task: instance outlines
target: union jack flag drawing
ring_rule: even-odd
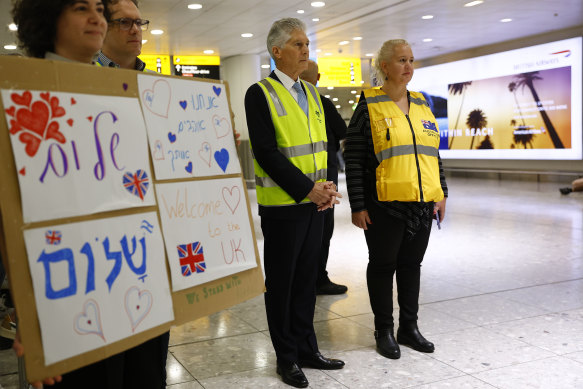
[[[47,244],[54,245],[59,245],[61,242],[62,235],[60,231],[52,230],[47,230],[45,234],[46,242]]]
[[[206,267],[204,260],[203,248],[200,242],[194,242],[188,244],[178,245],[177,248],[181,267],[182,275],[186,277],[194,273],[201,273],[205,271]]]
[[[126,189],[131,193],[139,197],[142,201],[145,196],[148,189],[149,183],[149,179],[147,173],[140,169],[134,173],[126,172],[123,177],[123,184]]]
[[[423,127],[426,129],[432,130],[437,132],[438,131],[435,123],[426,120],[422,120]]]

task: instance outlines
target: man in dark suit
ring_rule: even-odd
[[[332,207],[340,196],[333,182],[326,181],[327,148],[324,114],[319,96],[314,86],[299,80],[299,74],[307,68],[309,42],[305,32],[305,24],[298,19],[289,18],[276,21],[272,26],[267,37],[267,46],[277,68],[265,79],[249,87],[245,97],[246,118],[254,157],[255,176],[261,226],[264,237],[264,262],[266,281],[265,305],[270,334],[277,358],[277,370],[284,382],[295,387],[308,387],[308,382],[301,368],[338,369],[344,367],[344,362],[322,356],[319,351],[313,324],[317,273],[323,226],[323,210]]]
[[[324,111],[326,123],[326,132],[328,141],[327,180],[333,182],[338,186],[338,167],[337,152],[339,148],[339,142],[346,137],[347,125],[336,109],[332,101],[324,96],[320,95]],[[346,285],[340,285],[335,283],[330,280],[326,268],[328,260],[330,243],[333,234],[334,224],[334,207],[324,211],[324,225],[322,242],[316,286],[317,295],[333,295],[346,293],[347,289]],[[307,69],[301,73],[300,78],[316,86],[320,76],[317,63],[309,59]]]

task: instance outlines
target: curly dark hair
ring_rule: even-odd
[[[24,49],[28,55],[42,59],[47,51],[54,51],[54,43],[56,36],[56,28],[58,19],[65,8],[77,0],[15,0],[12,11],[13,21],[18,27],[17,35],[20,42],[20,47]],[[109,8],[111,0],[101,0],[104,7],[104,15],[106,20],[110,21],[110,12]]]

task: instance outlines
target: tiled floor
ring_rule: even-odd
[[[558,189],[561,184],[520,181],[449,178],[450,197],[442,230],[433,230],[422,273],[420,328],[427,337],[436,344],[435,354],[422,354],[403,347],[400,360],[388,360],[377,354],[374,349],[373,322],[365,281],[367,250],[362,232],[351,225],[347,199],[336,209],[336,228],[331,248],[329,270],[333,281],[349,285],[348,294],[340,296],[318,296],[315,323],[320,349],[324,354],[346,360],[346,367],[338,371],[304,370],[312,388],[509,388],[583,388],[583,192],[560,196]],[[168,384],[170,389],[227,388],[287,388],[275,373],[275,357],[268,334],[262,295],[247,302],[172,330],[168,367]],[[15,388],[16,366],[11,351],[0,351],[0,387]],[[250,190],[251,201],[255,207],[254,192]]]

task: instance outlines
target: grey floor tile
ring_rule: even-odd
[[[528,317],[539,316],[549,312],[540,308],[510,300],[496,295],[486,294],[482,295],[462,298],[430,304],[427,306],[433,309],[474,324],[479,325],[483,325],[503,322]]]
[[[448,333],[433,335],[431,339],[435,346],[435,351],[431,357],[469,374],[501,367],[509,366],[529,361],[546,358],[554,355],[553,353],[484,328],[478,327]]]
[[[279,375],[277,375],[275,366],[272,366],[238,373],[229,374],[207,379],[201,381],[205,389],[222,389],[227,387],[245,389],[267,388],[278,389],[289,389],[290,387],[282,381]],[[307,368],[303,370],[310,384],[308,388],[318,388],[345,389],[346,387],[321,371]]]
[[[229,311],[221,311],[209,316],[203,317],[196,320],[171,329],[170,340],[170,345],[178,345],[187,343],[219,338],[249,333],[256,332],[256,329]]]
[[[567,313],[549,314],[543,316],[525,319],[488,326],[488,328],[499,333],[509,337],[552,352],[556,354],[564,354],[579,351],[583,351],[583,321],[572,317]]]
[[[492,389],[497,388],[483,381],[471,376],[461,376],[463,377],[458,377],[430,383],[422,385],[411,387],[417,389]]]
[[[340,370],[327,371],[327,374],[349,388],[402,388],[434,382],[463,375],[461,372],[424,354],[407,349],[402,350],[402,357],[397,360],[391,360],[383,357],[370,347],[339,354],[338,357],[346,362],[344,369]]]
[[[270,339],[261,333],[254,333],[177,346],[170,347],[170,352],[186,369],[190,374],[198,380],[226,374],[249,370],[275,364],[275,356]]]
[[[331,320],[324,322],[318,322],[314,324],[319,348],[324,355],[336,358],[336,352],[366,347],[372,347],[375,343],[373,332],[369,328],[359,325],[352,321],[346,318]]]
[[[268,329],[267,320],[265,310],[264,295],[262,294],[254,298],[229,308],[228,311],[231,312],[259,331],[263,331]]]
[[[581,363],[582,365],[583,363],[583,351],[579,352],[571,353],[563,355],[563,357],[565,357]]]
[[[503,292],[496,294],[502,297],[527,304],[554,312],[558,312],[576,309],[583,308],[583,279],[575,280],[549,284]]]
[[[188,382],[194,380],[193,376],[181,365],[171,353],[168,353],[168,356],[166,366],[166,371],[167,375],[166,384],[171,385]]]
[[[186,382],[178,384],[166,386],[168,387],[165,388],[170,389],[206,389],[196,381],[189,381],[191,382]]]
[[[480,373],[475,374],[476,377],[487,382],[500,389],[528,389],[535,388],[554,389],[577,388],[583,387],[583,365],[569,359],[560,357],[551,358],[529,362]]]

